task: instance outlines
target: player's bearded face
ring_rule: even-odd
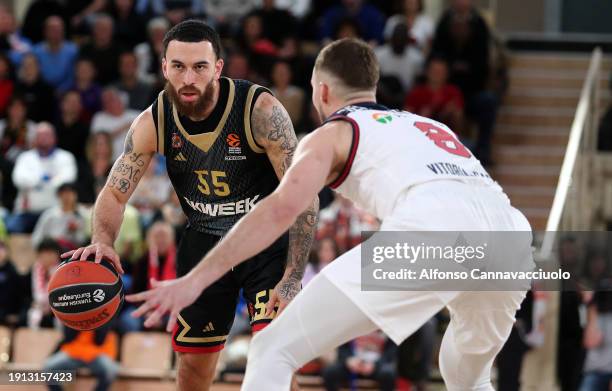
[[[171,83],[167,82],[164,89],[166,93],[170,98],[172,102],[176,105],[178,112],[182,115],[190,117],[197,116],[205,111],[205,110],[213,101],[215,80],[213,79],[205,86],[203,91],[201,91],[194,85],[179,87],[178,91]],[[191,98],[194,94],[197,98],[187,100],[182,97],[186,96]]]

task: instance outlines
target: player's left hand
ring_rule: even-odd
[[[266,317],[271,317],[274,312],[276,306],[278,305],[276,316],[280,314],[294,297],[298,294],[301,289],[301,280],[291,276],[282,278],[273,290],[271,295],[266,305]]]
[[[144,324],[145,327],[152,327],[159,323],[165,314],[169,312],[169,317],[166,330],[171,333],[176,324],[177,317],[181,310],[193,303],[200,294],[202,290],[197,287],[193,278],[187,275],[177,279],[161,281],[151,280],[152,289],[147,291],[126,296],[127,302],[143,302],[131,315],[134,317],[139,317],[148,314]]]

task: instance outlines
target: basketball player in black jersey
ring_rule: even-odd
[[[220,76],[224,63],[220,56],[220,44],[218,34],[203,22],[189,20],[172,27],[165,37],[162,67],[167,84],[154,103],[135,120],[127,134],[123,153],[116,162],[94,207],[92,245],[66,253],[63,257],[84,260],[94,253],[96,262],[108,257],[122,273],[121,265],[113,246],[122,221],[124,208],[155,153],[165,155],[168,174],[188,220],[188,227],[180,243],[177,256],[177,275],[186,275],[239,219],[259,201],[274,191],[290,164],[297,142],[291,121],[286,111],[267,89],[243,80],[234,80]],[[204,291],[195,303],[176,314],[178,320],[173,331],[173,348],[179,353],[178,388],[184,390],[207,390],[212,382],[218,357],[232,324],[240,288],[247,300],[253,332],[260,330],[297,294],[315,230],[318,202],[316,198],[309,209],[298,218],[287,234],[249,261],[233,269],[214,285]]]

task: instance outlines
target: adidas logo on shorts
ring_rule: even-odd
[[[204,327],[203,332],[210,332],[214,331],[214,327],[212,323],[213,322],[210,322]]]

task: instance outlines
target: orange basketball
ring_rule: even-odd
[[[121,308],[124,296],[122,280],[110,261],[104,259],[98,264],[91,261],[70,261],[62,263],[52,276],[48,285],[49,301],[52,310],[55,315],[64,325],[77,330],[91,330],[99,327],[109,322]]]

